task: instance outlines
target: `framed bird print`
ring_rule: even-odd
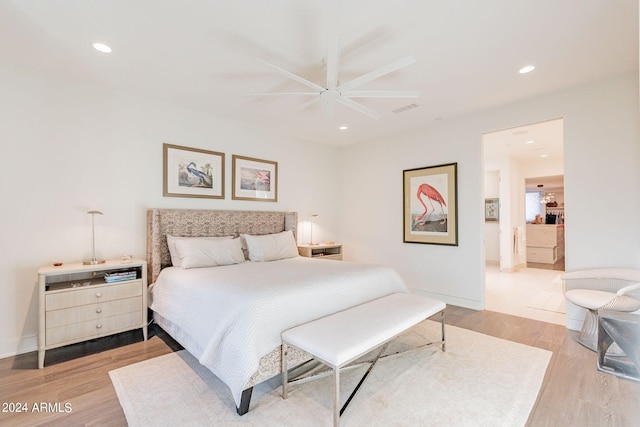
[[[263,201],[270,202],[277,202],[278,168],[277,162],[236,155],[232,155],[232,199],[237,200]]]
[[[403,171],[403,242],[408,243],[417,243],[458,246],[457,215],[457,163],[439,165],[406,170]]]
[[[163,197],[188,197],[203,198],[224,199],[225,155],[223,153],[174,145],[164,143],[163,148]]]
[[[486,198],[485,201],[485,222],[499,222],[499,198]]]

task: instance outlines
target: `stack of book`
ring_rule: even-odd
[[[134,271],[122,271],[124,272],[119,272],[105,273],[104,278],[107,283],[119,282],[122,281],[133,280],[137,278],[137,273]]]

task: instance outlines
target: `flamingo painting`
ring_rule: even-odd
[[[444,206],[447,206],[443,196],[433,187],[428,184],[424,183],[419,185],[416,196],[424,208],[424,212],[416,218],[413,223],[414,227],[419,224],[425,223],[435,210],[434,201],[439,204],[444,218],[440,224],[446,223],[446,216],[444,210]],[[431,207],[431,212],[423,199],[423,195],[429,203]]]
[[[269,191],[270,187],[270,173],[269,171],[265,171],[259,170],[257,173],[255,183],[256,190],[265,191]]]
[[[458,246],[458,226],[457,163],[404,170],[403,175],[403,218],[404,242]]]

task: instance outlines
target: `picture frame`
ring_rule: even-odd
[[[412,243],[458,246],[457,181],[457,163],[446,164],[403,170],[403,242]]]
[[[225,154],[218,152],[164,143],[163,148],[163,197],[186,197],[220,199],[225,199]]]
[[[278,163],[274,161],[260,159],[236,155],[232,155],[232,200],[239,200],[273,202],[277,202],[278,172]]]
[[[485,222],[499,222],[499,198],[486,198],[485,201]]]

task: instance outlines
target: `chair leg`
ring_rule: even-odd
[[[594,352],[598,352],[598,326],[597,311],[589,309],[586,312],[584,321],[577,341],[581,344]],[[612,343],[607,352],[607,356],[624,356],[625,354],[616,343]]]
[[[594,310],[588,309],[585,314],[585,318],[578,339],[579,343],[593,351],[597,351],[597,326],[598,328],[597,319],[597,312]]]

